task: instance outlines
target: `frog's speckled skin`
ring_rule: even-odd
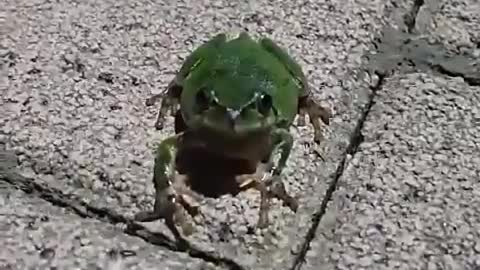
[[[182,221],[177,221],[181,216],[181,205],[188,206],[183,195],[194,195],[184,189],[180,193],[175,175],[176,171],[176,158],[179,151],[186,148],[199,148],[203,151],[232,160],[240,160],[249,164],[248,173],[239,175],[236,179],[239,185],[244,188],[257,188],[262,194],[258,227],[266,227],[268,220],[268,197],[274,196],[283,200],[296,212],[297,202],[285,192],[281,176],[293,144],[293,138],[287,130],[299,113],[299,124],[304,124],[304,116],[308,113],[315,132],[314,140],[318,143],[322,138],[321,121],[329,125],[330,112],[320,106],[311,99],[306,79],[300,66],[282,49],[266,37],[255,42],[246,32],[235,36],[219,34],[196,49],[185,61],[174,79],[163,93],[153,96],[147,100],[147,105],[152,105],[157,99],[162,98],[161,108],[157,119],[156,128],[161,130],[166,113],[170,108],[176,116],[176,134],[160,143],[157,150],[153,179],[156,192],[155,205],[153,211],[139,213],[135,218],[140,221],[150,221],[164,217],[169,225],[179,224],[185,226]],[[259,164],[268,165],[263,173],[272,175],[264,181],[260,180],[255,173]],[[279,161],[273,162],[272,157],[280,153]]]

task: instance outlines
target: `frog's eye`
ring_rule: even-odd
[[[272,98],[270,95],[266,94],[263,94],[257,101],[257,108],[260,113],[266,115],[271,110],[273,103]]]
[[[211,101],[207,93],[205,88],[201,88],[197,93],[195,98],[197,107],[200,112],[208,109],[211,102],[209,101]]]

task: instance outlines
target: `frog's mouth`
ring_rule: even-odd
[[[241,137],[250,136],[256,133],[268,132],[275,125],[275,116],[273,112],[269,114],[265,115],[253,110],[236,110],[216,107],[207,110],[200,114],[193,117],[193,126],[206,132],[232,137]]]

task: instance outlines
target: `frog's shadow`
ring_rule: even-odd
[[[203,148],[189,147],[180,147],[176,160],[176,168],[179,173],[187,176],[186,183],[192,190],[206,197],[217,198],[226,194],[237,195],[241,190],[238,183],[235,181],[235,177],[242,174],[251,174],[256,172],[256,165],[246,160],[231,159],[224,156],[207,151]],[[175,133],[177,134],[188,129],[183,119],[180,110],[175,113]]]
[[[237,195],[241,190],[235,178],[237,175],[255,173],[255,168],[249,162],[242,160],[227,159],[224,157],[198,149],[184,149],[179,152],[177,158],[177,169],[179,173],[187,176],[186,184],[194,191],[206,197],[217,198],[226,194]]]

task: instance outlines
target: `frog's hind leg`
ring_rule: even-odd
[[[312,125],[314,129],[314,141],[319,144],[323,139],[322,127],[322,123],[329,126],[331,116],[331,112],[314,101],[311,96],[307,95],[299,99],[299,110],[298,108],[299,117],[298,124],[300,125],[305,124],[305,115],[308,114]]]

